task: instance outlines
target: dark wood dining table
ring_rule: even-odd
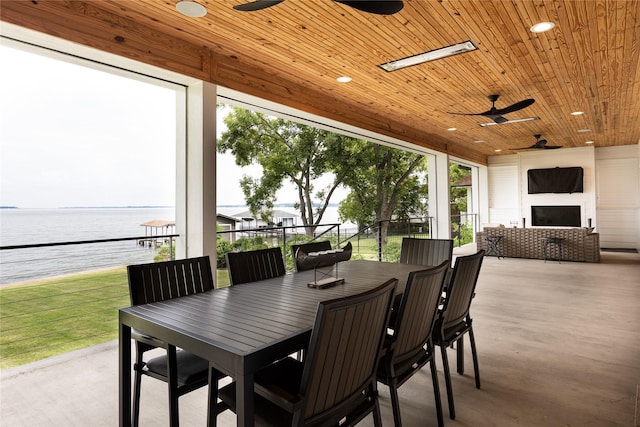
[[[399,279],[398,292],[402,292],[410,272],[428,268],[420,265],[355,260],[338,264],[337,274],[345,279],[344,284],[322,289],[308,287],[306,283],[314,281],[314,270],[290,274],[267,280],[234,286],[161,302],[119,309],[119,417],[121,426],[129,426],[131,422],[131,328],[139,330],[207,359],[212,367],[234,378],[237,384],[237,426],[254,426],[254,373],[278,359],[307,347],[319,302],[360,293],[381,284],[391,278]]]

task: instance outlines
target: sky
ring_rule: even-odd
[[[21,208],[93,207],[102,206],[174,206],[175,199],[175,91],[166,88],[0,45],[0,136],[0,206],[13,206]],[[260,177],[260,167],[241,168],[236,166],[233,156],[219,154],[217,176],[226,185],[218,187],[217,205],[244,205],[244,198],[238,183],[243,174]],[[293,203],[297,194],[292,186],[285,186],[278,194],[278,203]],[[225,129],[220,116],[217,125],[218,135]]]

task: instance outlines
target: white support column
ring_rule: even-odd
[[[476,221],[475,226],[477,231],[481,231],[481,224],[488,222],[489,212],[488,181],[488,168],[485,166],[472,167],[472,181],[473,203],[473,211],[476,215]],[[475,232],[474,234],[474,240],[475,238]]]
[[[177,161],[176,214],[177,233],[180,234],[176,252],[176,258],[182,258],[209,255],[214,269],[216,262],[216,86],[206,82],[198,82],[187,87],[186,103],[183,107],[184,111],[178,113],[186,117],[178,127]]]
[[[429,189],[429,209],[430,215],[435,217],[433,224],[433,230],[431,230],[431,238],[446,239],[451,238],[450,200],[449,177],[449,155],[442,153],[438,153],[428,157]]]

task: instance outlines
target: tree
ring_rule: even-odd
[[[317,225],[321,223],[322,218],[334,192],[355,169],[358,156],[353,154],[360,146],[355,139],[312,127],[236,107],[233,107],[231,111],[224,119],[227,129],[221,136],[218,146],[218,152],[232,152],[239,166],[247,166],[254,163],[261,165],[263,172],[262,177],[256,179],[245,175],[240,182],[247,205],[254,216],[261,215],[263,219],[268,219],[273,208],[277,192],[286,180],[294,184],[298,192],[298,200],[295,205],[308,235],[312,236]],[[333,180],[323,188],[316,188],[317,180],[327,174],[332,174]]]
[[[412,216],[421,216],[427,213],[426,162],[422,155],[399,150],[373,143],[365,143],[359,153],[359,163],[361,167],[352,174],[346,177],[344,184],[352,190],[338,208],[341,220],[348,220],[356,223],[361,230],[366,225],[381,221],[380,234],[383,244],[386,244],[388,221],[394,218],[406,219]]]

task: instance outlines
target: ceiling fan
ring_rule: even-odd
[[[533,146],[518,148],[510,148],[510,150],[516,150],[537,149],[555,149],[562,148],[562,146],[554,146],[546,145],[548,140],[544,139],[540,139],[541,135],[537,134],[533,136],[535,136],[536,140],[535,144],[531,145]]]
[[[333,0],[334,2],[341,3],[359,10],[370,13],[385,15],[391,15],[400,11],[404,5],[402,0]],[[257,11],[279,4],[285,0],[256,0],[251,2],[239,5],[233,6],[234,9],[241,11]]]
[[[508,121],[503,115],[509,113],[517,111],[525,108],[529,106],[536,101],[533,99],[526,99],[511,105],[505,108],[499,109],[495,109],[495,103],[499,97],[499,95],[495,94],[493,95],[489,95],[488,98],[492,103],[492,106],[490,110],[480,113],[468,113],[448,112],[449,114],[464,115],[478,115],[487,117],[493,120],[495,123],[500,124],[504,123]]]

